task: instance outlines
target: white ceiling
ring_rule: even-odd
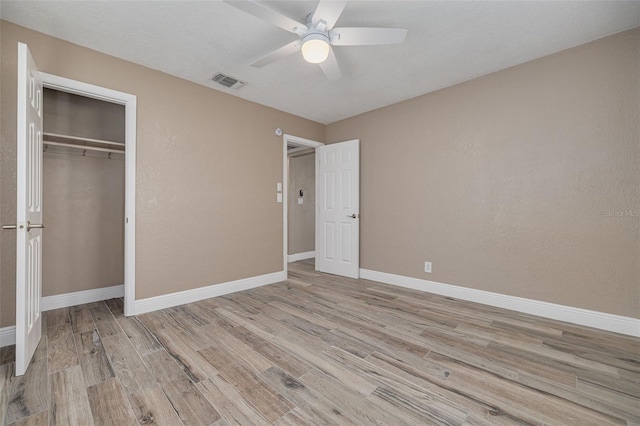
[[[296,36],[219,1],[1,1],[0,10],[2,19],[66,40],[268,106],[326,124],[407,99],[578,45],[640,25],[640,1],[350,1],[336,26],[367,26],[408,28],[408,35],[403,45],[353,47],[334,47],[343,78],[333,82],[328,81],[318,66],[306,63],[298,53],[259,69],[248,66],[257,58],[293,40]],[[269,1],[268,6],[303,23],[306,15],[316,9],[317,1]],[[249,83],[239,91],[227,89],[208,80],[219,71]]]

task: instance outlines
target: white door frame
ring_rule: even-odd
[[[324,145],[324,143],[319,142],[295,136],[284,133],[283,138],[283,220],[283,269],[286,279],[288,272],[288,182],[289,178],[288,163],[288,152],[287,147],[290,142],[299,145],[307,146],[314,149]],[[314,226],[314,233],[315,231],[315,224]]]
[[[135,218],[136,146],[136,131],[137,97],[134,95],[41,72],[44,87],[117,104],[124,105],[125,109],[125,233],[124,250],[125,254],[124,265],[124,314],[128,316],[135,315]]]

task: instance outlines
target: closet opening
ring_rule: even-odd
[[[42,309],[47,310],[124,296],[124,315],[135,315],[135,186],[136,96],[48,74],[42,73],[44,83],[43,104],[43,153],[42,157],[43,221],[46,226],[43,241],[42,266]]]

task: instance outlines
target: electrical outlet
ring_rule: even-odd
[[[430,262],[425,262],[424,265],[424,272],[429,273],[433,272],[432,271],[432,263]]]

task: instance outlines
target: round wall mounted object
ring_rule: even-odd
[[[275,134],[278,136],[282,136],[283,132],[281,128],[278,128],[275,130]]]

